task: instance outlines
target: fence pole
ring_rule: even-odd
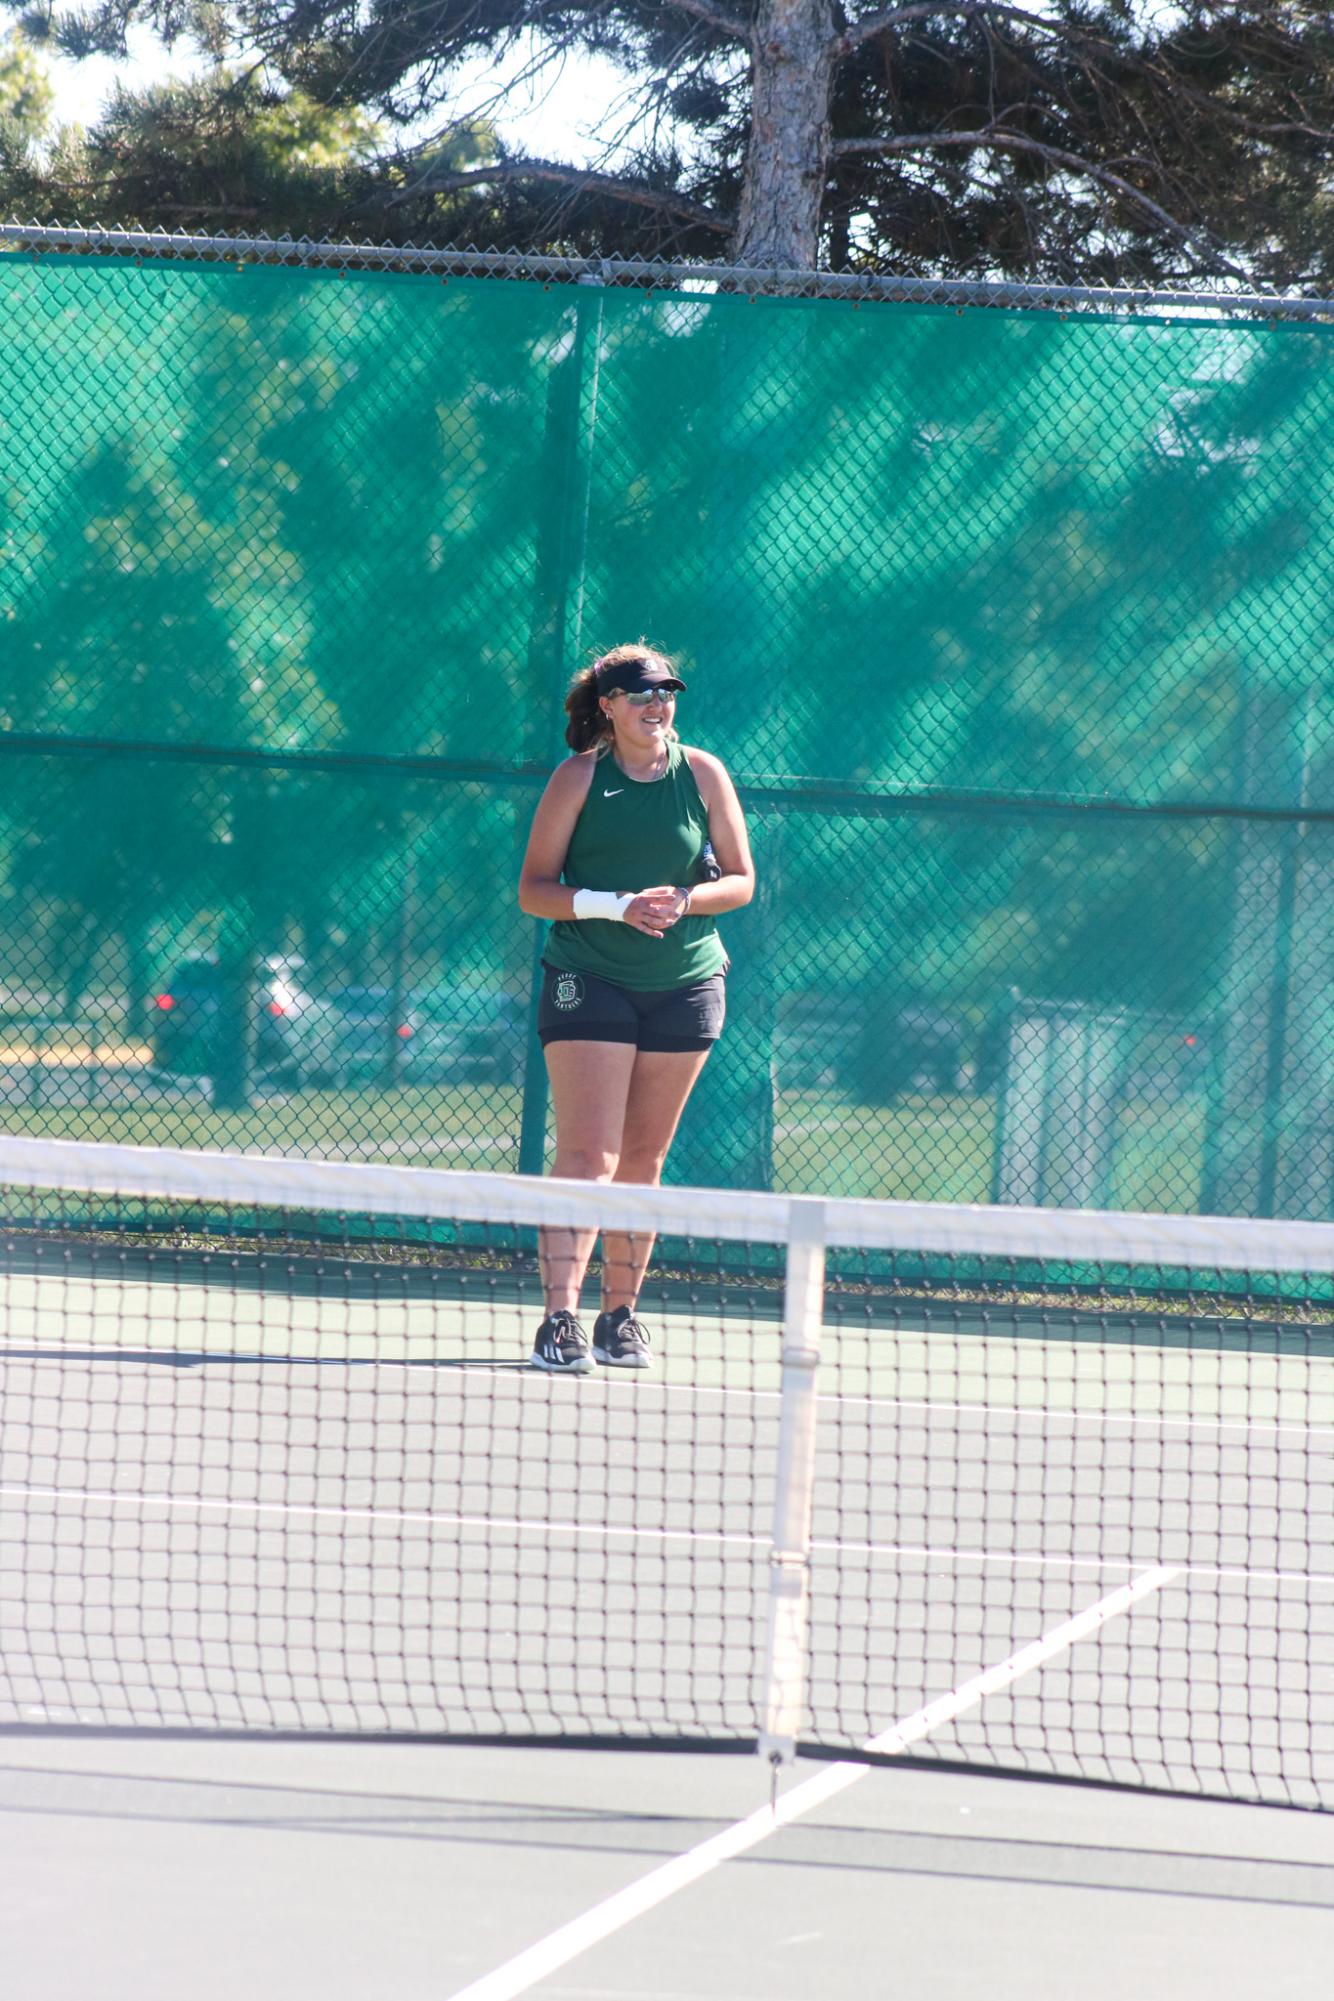
[[[217,1017],[212,1026],[213,1046],[208,1055],[212,1085],[212,1105],[217,1111],[238,1112],[249,1110],[255,1082],[259,961],[256,902],[260,846],[257,804],[264,783],[238,771],[233,777],[226,899],[218,941],[220,988]]]
[[[565,687],[581,655],[593,449],[596,427],[603,298],[600,284],[595,280],[577,285],[564,321],[570,326],[569,346],[551,365],[543,455],[537,489],[545,497],[537,550],[537,584],[529,658],[534,723],[529,742],[529,757],[558,761],[566,752],[562,703]],[[537,923],[530,960],[529,1014],[519,1141],[519,1172],[538,1175],[543,1171],[548,1093],[546,1069],[537,1033],[537,1008],[546,926]],[[526,843],[528,827],[522,823],[517,831],[520,856]]]
[[[1301,822],[1240,821],[1234,834],[1231,919],[1221,1030],[1209,1107],[1202,1206],[1206,1214],[1274,1215],[1283,1161],[1282,1093],[1289,1034],[1289,993]],[[1277,687],[1246,688],[1238,710],[1237,797],[1246,805],[1278,801],[1298,807],[1306,803],[1311,697]]]

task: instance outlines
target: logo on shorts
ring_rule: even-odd
[[[564,972],[558,976],[555,982],[552,996],[554,1005],[559,1009],[567,1011],[577,1008],[584,998],[584,983],[578,975]]]

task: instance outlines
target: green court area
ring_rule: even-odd
[[[396,1291],[379,1271],[285,1272],[279,1259],[256,1259],[248,1280],[233,1248],[212,1266],[178,1265],[164,1253],[157,1278],[118,1277],[109,1258],[104,1272],[11,1271],[0,1281],[5,1349],[94,1356],[129,1351],[149,1356],[500,1370],[526,1366],[541,1308],[534,1282],[480,1270],[438,1272],[432,1290]],[[1209,1340],[1198,1322],[1190,1344],[1163,1344],[1152,1325],[1109,1328],[1101,1340],[1094,1318],[1066,1314],[1059,1326],[951,1327],[937,1305],[904,1299],[895,1322],[832,1311],[821,1341],[820,1391],[836,1403],[1004,1412],[1008,1418],[1122,1420],[1141,1425],[1272,1427],[1290,1423],[1322,1432],[1334,1452],[1334,1364],[1325,1341],[1312,1351],[1297,1328],[1284,1348]],[[698,1396],[776,1399],[781,1390],[783,1337],[777,1299],[702,1302],[661,1296],[643,1310],[653,1320],[655,1367],[651,1376],[604,1371],[568,1388],[576,1395],[655,1401]]]
[[[653,1305],[654,1369],[559,1380],[527,1367],[539,1296],[484,1272],[446,1272],[438,1289],[404,1290],[397,1271],[218,1257],[207,1276],[164,1251],[154,1280],[108,1247],[102,1272],[58,1261],[47,1274],[12,1269],[3,1286],[0,1563],[14,1580],[0,1725],[322,1730],[749,1744],[757,1728],[783,1452],[783,1332],[770,1304],[667,1297]],[[826,1323],[810,1440],[810,1645],[802,1741],[842,1755],[1147,1573],[1155,1601],[1076,1658],[1051,1660],[1034,1690],[1000,1694],[932,1739],[931,1754],[968,1764],[1317,1803],[1328,1795],[1328,1716],[1317,1678],[1334,1617],[1334,1580],[1317,1524],[1328,1517],[1334,1366],[1327,1355],[1070,1338],[1013,1323],[985,1333],[934,1325],[905,1301],[897,1324]]]

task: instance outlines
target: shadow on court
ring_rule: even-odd
[[[755,1810],[767,1796],[767,1774],[750,1758],[289,1743],[149,1742],[108,1736],[10,1739],[0,1744],[0,1839],[7,1881],[0,1945],[13,2001],[136,2000],[377,1996],[379,2001],[448,2001],[572,1920]],[[558,1970],[504,1993],[651,2001],[696,1995],[730,2001],[881,1996],[1126,1997],[1306,1996],[1323,1981],[1334,1945],[1334,1817],[919,1771],[882,1770],[589,1945]],[[800,1785],[814,1768],[801,1764],[783,1785]]]

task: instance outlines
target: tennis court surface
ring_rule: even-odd
[[[984,1781],[995,1772],[1326,1811],[1334,1804],[1334,1265],[1324,1226],[846,1202],[682,1190],[630,1190],[398,1169],[11,1140],[2,1143],[5,1404],[0,1439],[0,1716],[21,1812],[40,1822],[76,1784],[142,1788],[144,1823],[163,1828],[219,1784],[254,1788],[258,1825],[285,1818],[279,1757],[296,1801],[323,1756],[334,1794],[415,1797],[441,1841],[459,1838],[443,1796],[490,1784],[538,1828],[561,1797],[616,1796],[613,1864],[595,1899],[655,1868],[659,1834],[680,1822],[682,1854],[732,1831],[697,1879],[801,1837],[823,1871],[897,1869],[926,1822],[1010,1799],[1053,1857],[1073,1827],[1151,1807],[1116,1794]],[[654,1332],[654,1369],[557,1379],[526,1366],[541,1308],[537,1233],[597,1228],[659,1239],[641,1311]],[[839,1858],[836,1799],[878,1761],[874,1839]],[[458,1740],[457,1764],[399,1785],[415,1740]],[[768,1826],[769,1780],[751,1760],[701,1754],[759,1747],[779,1764],[779,1816]],[[509,1953],[469,1932],[468,1979]],[[1182,1801],[1152,1801],[1180,1843]],[[1323,1818],[1259,1816],[1269,1826],[1329,1828]],[[623,1810],[630,1768],[644,1813]]]

